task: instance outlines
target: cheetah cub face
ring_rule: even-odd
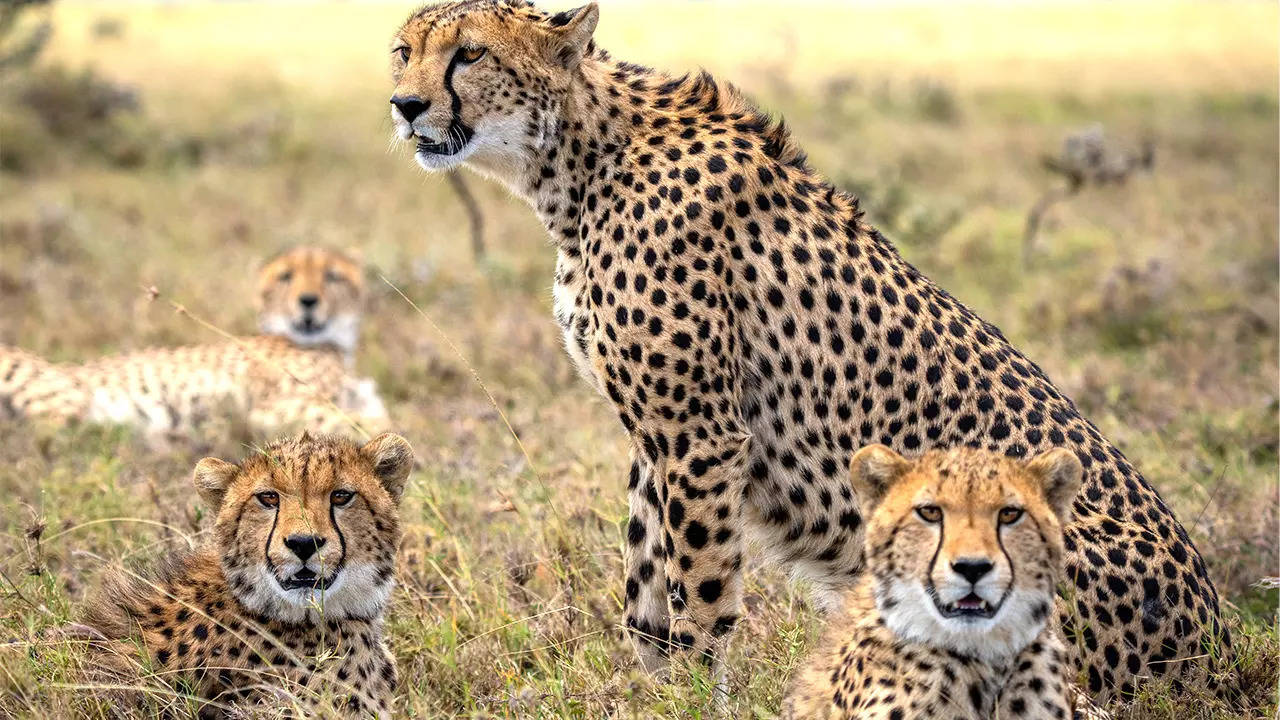
[[[464,162],[501,180],[519,176],[543,157],[542,147],[556,136],[561,103],[589,46],[599,16],[595,4],[553,15],[519,3],[493,2],[489,3],[436,3],[420,9],[400,28],[391,44],[391,73],[395,86],[390,111],[397,138],[416,143],[415,160],[427,171],[450,169]]]
[[[260,330],[265,334],[282,336],[299,346],[334,345],[349,354],[354,352],[362,313],[365,288],[363,265],[353,258],[338,252],[318,247],[302,246],[290,250],[267,261],[258,274],[258,305]]]
[[[1068,521],[1082,473],[1081,462],[1068,450],[1054,449],[1026,462],[969,449],[931,452],[916,460],[907,460],[885,446],[875,445],[860,449],[851,462],[851,478],[867,519],[866,552],[876,605],[889,629],[901,638],[993,661],[1010,659],[1038,635],[1051,613],[1063,550],[1062,525]]]
[[[386,433],[360,448],[344,443],[314,443],[305,433],[301,438],[270,446],[237,465],[214,458],[201,459],[194,472],[195,485],[206,504],[218,509],[214,536],[227,582],[239,601],[252,611],[279,621],[369,619],[381,614],[390,595],[400,534],[397,505],[413,463],[413,452],[405,439]]]

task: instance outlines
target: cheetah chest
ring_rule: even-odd
[[[566,351],[578,372],[597,391],[603,393],[603,385],[591,360],[589,351],[590,321],[588,286],[585,267],[580,256],[575,256],[560,250],[558,254],[553,292],[554,315],[561,330]]]

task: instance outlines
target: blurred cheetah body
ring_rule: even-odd
[[[551,15],[520,1],[478,0],[426,6],[404,23],[392,44],[393,120],[400,138],[417,142],[416,161],[428,171],[465,165],[496,179],[533,205],[558,250],[554,300],[569,354],[587,380],[613,404],[631,440],[625,600],[627,621],[652,668],[673,648],[715,655],[741,613],[743,554],[748,536],[815,587],[831,607],[863,572],[862,519],[843,470],[857,447],[878,441],[903,452],[970,445],[1022,458],[1057,445],[1071,449],[1085,466],[1085,478],[1066,537],[1066,574],[1075,588],[1066,628],[1091,691],[1102,698],[1144,676],[1205,671],[1208,648],[1231,654],[1214,587],[1198,553],[1171,511],[1141,475],[1003,335],[908,264],[884,237],[864,223],[856,200],[811,171],[786,130],[706,74],[676,78],[612,58],[590,40],[599,14],[595,5]]]
[[[95,360],[82,365],[52,364],[20,349],[0,347],[0,407],[6,415],[134,426],[152,435],[194,435],[210,418],[238,418],[259,434],[296,426],[323,432],[347,431],[353,420],[372,430],[385,423],[386,413],[372,380],[354,376],[349,369],[359,320],[363,278],[358,264],[332,251],[303,247],[269,261],[260,273],[259,320],[265,334],[212,345],[153,349]]]
[[[261,703],[307,715],[326,704],[347,715],[389,717],[396,683],[395,664],[383,641],[383,615],[394,581],[395,559],[400,532],[396,506],[412,464],[412,451],[401,437],[386,434],[361,447],[340,439],[305,436],[273,444],[238,466],[208,457],[196,467],[195,482],[205,502],[218,512],[212,540],[196,551],[173,558],[151,577],[116,571],[90,601],[82,627],[94,641],[101,678],[127,682],[139,671],[136,656],[140,647],[160,677],[183,681],[203,701],[202,715],[222,716],[228,706]],[[264,493],[275,497],[264,504]]]

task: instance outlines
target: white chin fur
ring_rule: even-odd
[[[1035,639],[1044,627],[1046,619],[1034,620],[1034,606],[1047,603],[1052,608],[1052,599],[1015,589],[1010,593],[994,616],[990,618],[944,618],[921,584],[895,579],[883,584],[877,584],[875,595],[877,606],[888,628],[902,640],[945,649],[991,662],[1009,661]],[[887,601],[894,601],[892,607],[886,609]]]
[[[334,345],[349,354],[353,353],[357,342],[360,319],[358,315],[347,313],[331,317],[322,331],[313,333],[302,333],[297,330],[293,318],[279,314],[264,315],[260,319],[260,329],[263,334],[281,336],[300,346]]]
[[[465,162],[469,168],[505,185],[514,192],[521,192],[523,185],[522,178],[530,162],[527,156],[529,140],[525,135],[528,119],[521,115],[513,115],[485,119],[476,124],[471,140],[460,151],[448,156],[415,152],[415,161],[425,170],[431,172],[454,169]],[[539,147],[542,140],[534,138],[534,145]],[[426,132],[429,138],[434,132]]]
[[[429,172],[449,170],[458,167],[475,151],[475,143],[474,139],[454,154],[446,155],[416,151],[414,157],[420,167]]]
[[[286,623],[296,623],[304,621],[338,620],[351,617],[372,618],[383,611],[394,586],[393,578],[379,584],[377,569],[369,565],[343,567],[330,587],[322,588],[303,588],[286,590],[266,567],[260,564],[256,568],[242,573],[252,589],[248,594],[236,596],[244,606],[257,614]]]

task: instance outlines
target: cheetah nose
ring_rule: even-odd
[[[298,297],[299,304],[305,309],[312,309],[319,303],[319,297],[314,294],[303,294]]]
[[[286,537],[284,543],[299,559],[301,562],[306,563],[311,556],[326,543],[325,538],[312,535],[293,534]]]
[[[979,580],[993,569],[993,564],[987,560],[961,559],[952,563],[952,569],[957,573],[966,579],[972,584],[976,584]]]
[[[406,122],[412,123],[417,117],[429,108],[430,103],[416,96],[393,96],[390,101],[400,112]]]

